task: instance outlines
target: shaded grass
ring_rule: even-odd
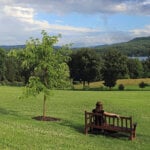
[[[149,101],[150,93],[147,91],[125,91],[121,92],[117,91],[105,91],[101,92],[91,91],[54,91],[54,96],[49,98],[47,102],[47,115],[50,116],[63,119],[59,122],[43,122],[34,120],[31,118],[42,114],[42,100],[43,96],[42,94],[35,98],[30,98],[21,100],[17,97],[21,94],[22,89],[14,87],[0,87],[0,149],[17,150],[44,150],[48,149],[57,150],[74,150],[78,149],[85,150],[100,150],[108,150],[112,149],[117,150],[117,149],[126,150],[131,149],[142,150],[148,150],[150,146],[149,142],[150,136],[150,130],[149,126],[150,122],[150,114],[149,109],[150,105]],[[128,138],[122,136],[118,138],[114,138],[110,136],[96,135],[89,135],[85,136],[83,133],[84,129],[84,110],[89,111],[93,109],[97,100],[103,100],[105,110],[123,115],[128,116],[132,115],[134,120],[138,123],[137,130],[137,136],[136,140],[132,142],[127,140]]]

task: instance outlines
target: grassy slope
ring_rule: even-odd
[[[149,100],[150,92],[146,91],[105,91],[101,92],[91,91],[54,91],[54,96],[47,101],[47,115],[60,118],[63,120],[59,122],[41,122],[30,119],[33,117],[42,114],[42,94],[36,98],[32,98],[21,100],[17,98],[21,93],[21,88],[11,87],[5,87],[1,86],[0,89],[0,150],[41,150],[45,150],[49,149],[56,150],[77,150],[75,149],[84,150],[113,150],[118,150],[116,149],[125,150],[142,150],[148,150],[150,146],[149,142],[150,136],[150,130],[149,126],[150,122],[150,110],[149,112],[150,105]],[[106,137],[102,135],[89,135],[85,136],[83,133],[84,125],[84,109],[89,111],[94,108],[95,103],[98,99],[103,101],[105,110],[127,116],[132,115],[134,120],[138,122],[137,131],[137,138],[134,142],[128,141],[127,137],[114,138],[110,137]]]

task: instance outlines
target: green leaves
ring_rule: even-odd
[[[95,51],[85,48],[86,49],[81,49],[78,51],[74,52],[71,56],[72,59],[69,61],[69,65],[72,79],[75,81],[83,81],[84,84],[86,80],[89,84],[92,81],[94,81],[101,78],[100,70],[101,68],[101,60],[100,58]]]
[[[31,76],[29,80],[29,83],[25,86],[22,98],[32,96],[36,96],[41,92],[45,93],[43,94],[48,96],[49,94],[50,96],[50,91],[44,86],[40,80],[40,78],[39,77]]]
[[[111,50],[107,52],[106,52],[104,56],[104,62],[102,70],[103,77],[104,83],[104,85],[109,87],[110,88],[114,86],[115,86],[117,79],[122,77],[126,75],[128,73],[127,62],[127,58],[118,51],[116,50]]]
[[[35,96],[41,92],[44,88],[44,87],[41,83],[38,77],[30,77],[29,82],[25,89],[25,95],[28,96],[32,96],[30,95]]]
[[[49,90],[51,89],[64,87],[69,84],[65,84],[69,81],[69,71],[68,67],[67,62],[69,59],[68,50],[66,46],[67,52],[66,54],[64,46],[62,49],[58,50],[54,50],[54,45],[58,40],[60,36],[50,36],[44,31],[42,31],[42,40],[32,38],[28,41],[27,41],[25,50],[23,52],[23,57],[22,66],[30,71],[29,80],[29,81],[26,87],[27,89],[27,95],[34,95],[38,94],[42,92],[47,95]]]

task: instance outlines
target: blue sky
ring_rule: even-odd
[[[79,46],[77,47],[108,44],[124,42],[128,41],[136,37],[143,37],[150,36],[150,0],[85,0],[23,0],[25,1],[17,0],[0,0],[0,45],[9,45],[24,44],[30,37],[41,38],[41,31],[43,30],[47,31],[51,35],[57,35],[60,33],[62,36],[57,45],[62,45],[66,44],[73,43],[73,46]]]

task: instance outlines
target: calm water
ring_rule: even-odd
[[[144,57],[129,57],[135,59],[136,58],[140,60],[140,61],[145,60],[149,57],[146,56],[142,56]]]

